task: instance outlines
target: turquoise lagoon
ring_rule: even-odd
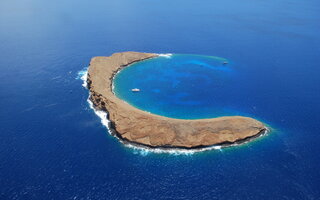
[[[161,56],[134,63],[128,66],[115,75],[114,80],[114,92],[116,96],[130,104],[142,110],[152,113],[168,117],[184,119],[196,119],[235,115],[243,114],[251,111],[245,110],[236,110],[237,106],[240,107],[242,102],[237,102],[240,94],[238,90],[242,90],[240,81],[237,76],[241,76],[232,62],[225,58],[213,56],[186,54],[158,54]],[[133,92],[132,88],[138,88],[141,92]],[[238,98],[233,97],[238,94]]]

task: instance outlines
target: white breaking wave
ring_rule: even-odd
[[[86,67],[86,68],[78,72],[78,75],[76,79],[80,79],[84,81],[83,82],[82,86],[86,88],[87,88],[87,79],[88,71],[88,67]]]
[[[160,57],[172,58],[170,57],[174,54],[168,53],[166,54],[158,54],[159,58]]]
[[[145,156],[149,154],[150,153],[158,153],[156,154],[165,153],[175,155],[192,155],[195,153],[202,152],[210,150],[217,150],[222,151],[222,149],[226,147],[237,146],[247,143],[251,141],[246,141],[240,144],[222,145],[217,145],[209,147],[202,148],[196,149],[181,149],[171,148],[173,149],[167,148],[151,148],[140,145],[131,144],[126,142],[125,142],[112,133],[110,126],[110,120],[108,120],[108,113],[104,111],[95,109],[93,104],[88,97],[87,101],[90,107],[101,120],[101,123],[106,127],[109,134],[116,137],[123,145],[132,149],[134,154],[139,154],[143,156]],[[83,82],[82,86],[86,88],[87,88],[87,82],[88,68],[86,68],[78,72],[78,76],[77,79],[79,79],[83,80]],[[159,54],[159,55],[167,57],[168,55],[169,57],[173,54]],[[267,127],[267,131],[265,131],[265,133],[260,135],[259,137],[261,137],[268,133],[269,129]]]
[[[110,121],[109,121],[107,117],[108,115],[108,113],[100,110],[95,109],[93,104],[88,97],[87,101],[88,103],[90,108],[94,110],[95,114],[101,119],[101,124],[102,122],[103,126],[105,126],[110,134],[111,134],[111,132],[109,126]]]

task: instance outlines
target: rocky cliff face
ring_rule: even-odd
[[[266,129],[263,123],[251,118],[239,116],[222,117],[209,119],[191,120],[174,119],[148,113],[138,109],[128,104],[114,95],[112,91],[112,85],[113,77],[117,71],[131,64],[132,63],[158,56],[156,54],[133,52],[126,52],[122,53],[116,53],[108,57],[95,57],[91,60],[88,72],[88,88],[90,92],[90,99],[96,108],[108,112],[109,119],[115,132],[120,139],[133,143],[144,145],[149,147],[176,148],[199,148],[221,144],[230,144],[244,141],[264,133]]]

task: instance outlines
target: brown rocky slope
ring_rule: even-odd
[[[237,143],[249,140],[262,134],[267,130],[263,123],[251,118],[239,116],[221,117],[209,119],[187,120],[169,118],[149,113],[138,109],[132,106],[115,96],[112,90],[112,84],[114,75],[124,67],[136,62],[158,56],[157,54],[133,52],[114,53],[109,57],[96,57],[92,58],[88,71],[88,76],[87,81],[90,94],[90,98],[95,108],[108,112],[108,117],[114,130],[116,135],[121,139],[125,141],[150,147],[173,148],[201,148],[216,145]]]

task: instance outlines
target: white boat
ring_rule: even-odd
[[[132,92],[140,92],[140,89],[136,88],[131,89]]]

